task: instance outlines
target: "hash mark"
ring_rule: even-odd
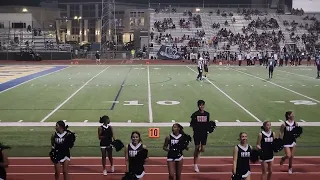
[[[84,120],[84,123],[87,123],[88,121],[89,120]]]

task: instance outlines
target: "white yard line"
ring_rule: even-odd
[[[55,122],[0,122],[0,127],[51,127],[55,126]],[[115,127],[171,127],[175,123],[170,122],[164,123],[130,123],[126,122],[111,122],[110,124]],[[262,123],[258,122],[220,122],[220,121],[216,123],[218,127],[260,127]],[[69,126],[74,127],[97,127],[101,125],[100,123],[92,122],[66,122]],[[320,127],[320,122],[299,122],[299,125],[304,126],[315,126]],[[272,122],[273,126],[280,126],[284,123],[279,121],[277,122]],[[190,123],[188,122],[178,122],[183,126],[189,127]]]
[[[82,89],[90,82],[95,78],[101,74],[111,66],[109,66],[105,68],[97,74],[90,79],[85,83],[77,90],[72,94],[63,102],[59,105],[51,112],[40,121],[40,122],[44,122],[45,121],[58,110],[73,97]]]
[[[313,77],[299,74],[287,71],[277,69],[276,71],[278,71],[286,73],[295,75],[299,76],[304,77],[315,80],[319,82],[320,82],[317,78],[316,80],[316,77]]]
[[[4,90],[0,92],[0,94],[12,89],[27,83],[34,80],[38,79],[42,77],[47,76],[51,74],[59,72],[66,69],[70,68],[70,66],[50,73],[48,73],[40,76],[38,76],[29,80],[23,82],[14,86]]]
[[[147,66],[147,77],[148,93],[148,104],[149,118],[149,122],[152,123],[153,121],[153,114],[152,107],[151,92],[150,77],[150,73],[149,66]]]
[[[208,79],[206,78],[205,77],[206,81],[207,81],[218,90],[229,99],[237,105],[248,114],[252,117],[258,122],[261,122],[261,120],[254,115],[240,104],[227,94],[217,86]],[[186,66],[187,68],[196,73],[197,73],[197,72],[188,66]]]
[[[191,173],[180,173],[183,175],[231,175],[231,172],[197,172],[199,173],[193,172],[189,172]],[[24,176],[31,175],[54,175],[54,173],[40,173],[40,170],[39,173],[33,172],[35,173],[7,173],[7,175],[20,175]],[[296,174],[308,176],[309,175],[320,175],[320,172],[296,172],[296,170],[293,174],[293,175]],[[67,174],[72,175],[98,175],[102,176],[101,173],[93,173],[91,172],[77,173],[70,172]],[[167,177],[168,173],[167,172],[163,173],[153,173],[147,172],[146,175],[166,175]],[[287,172],[273,172],[273,175],[286,175],[289,173]],[[110,175],[123,175],[124,173],[122,172],[120,173],[110,173]],[[251,172],[251,174],[255,174],[259,175],[262,173],[260,172]]]
[[[8,159],[17,160],[50,160],[50,157],[8,157]],[[231,159],[234,157],[230,156],[201,156],[201,159]],[[72,157],[72,159],[79,160],[87,159],[88,160],[101,160],[101,158],[100,156],[92,157],[82,156],[78,157],[74,156],[76,157]],[[298,159],[319,159],[320,157],[320,156],[296,156],[293,158]],[[160,160],[167,160],[167,157],[149,157],[149,159]],[[123,157],[113,157],[114,159],[118,159],[122,160],[125,158]],[[281,156],[275,156],[274,155],[275,159],[279,159],[283,157]],[[192,159],[193,161],[193,157],[184,157],[184,159]]]
[[[10,167],[52,167],[55,165],[51,164],[10,164]],[[233,164],[229,163],[231,164],[198,164],[198,166],[207,167],[220,167],[229,166],[233,166]],[[101,164],[97,164],[84,164],[78,165],[72,164],[68,166],[75,167],[101,167]],[[294,166],[298,167],[305,166],[319,166],[320,164],[315,163],[313,164],[296,164],[295,162]],[[150,165],[146,164],[145,167],[167,167],[167,164],[158,164]],[[193,167],[195,165],[193,164],[188,164],[184,163],[183,166],[189,167]],[[116,164],[115,167],[126,167],[126,165],[124,164]],[[261,164],[252,164],[249,166],[261,166]],[[281,166],[283,165],[277,164],[272,165],[275,166]],[[287,164],[283,164],[287,166],[289,165]],[[73,160],[73,157],[72,158]]]
[[[318,103],[320,103],[320,101],[316,99],[310,97],[302,94],[293,90],[290,89],[282,86],[278,84],[274,83],[270,81],[266,81],[266,82],[276,86],[280,88],[284,89],[293,93],[301,96],[306,98],[310,100],[312,100]],[[248,76],[255,77],[253,78],[259,79],[264,81],[266,80],[260,77],[249,74],[235,69],[229,68],[230,69],[234,71],[236,71],[240,73],[244,74]]]

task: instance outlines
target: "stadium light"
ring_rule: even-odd
[[[80,17],[79,15],[78,19],[82,19],[81,15]]]
[[[75,21],[77,19],[79,18],[76,16],[74,16]]]
[[[22,12],[28,12],[28,11],[25,7],[24,9],[23,7]]]
[[[200,8],[196,8],[196,12],[200,12]]]

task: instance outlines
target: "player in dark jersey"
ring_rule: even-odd
[[[286,159],[289,159],[289,166],[288,173],[291,174],[292,174],[292,165],[296,144],[296,139],[293,134],[293,129],[298,125],[294,120],[294,113],[291,111],[287,111],[285,114],[286,121],[282,124],[280,128],[280,132],[279,136],[280,138],[283,137],[285,156],[284,156],[281,158],[280,165],[283,165]]]
[[[315,64],[317,68],[317,78],[320,79],[320,54],[317,58],[316,56]]]
[[[262,150],[262,155],[260,156],[261,164],[262,171],[261,180],[264,180],[266,177],[267,175],[267,180],[271,180],[274,155],[272,146],[273,140],[275,137],[275,133],[271,131],[271,122],[267,121],[266,120],[263,124],[262,128],[261,126],[262,131],[259,133],[257,143],[257,149],[258,149]],[[268,171],[268,176],[267,174]]]
[[[136,178],[140,180],[142,180],[144,175],[145,175],[144,166],[139,163],[139,165],[137,164],[137,160],[135,157],[138,153],[140,151],[147,148],[146,147],[146,146],[142,144],[140,133],[136,131],[133,131],[131,135],[131,143],[126,146],[125,153],[126,166],[127,172],[131,172],[131,173],[135,174]]]
[[[3,144],[0,144],[0,180],[6,180],[6,168],[8,168],[9,164],[8,158],[5,152],[4,151],[5,148],[1,145]]]
[[[203,67],[203,61],[204,61],[202,57],[200,57],[197,63],[199,64],[197,64],[198,74],[197,79],[198,81],[202,81]]]
[[[198,107],[198,110],[191,115],[191,120],[190,125],[193,129],[193,136],[195,145],[194,156],[194,168],[195,172],[199,172],[199,169],[197,164],[199,159],[200,154],[201,152],[205,152],[205,146],[207,142],[208,131],[207,131],[209,124],[210,118],[210,114],[206,111],[204,110],[205,106],[205,101],[201,100],[200,99],[197,103]]]
[[[98,137],[100,141],[100,146],[102,158],[103,174],[106,175],[107,175],[106,164],[106,156],[108,153],[108,157],[110,164],[111,168],[111,172],[114,172],[113,156],[112,153],[113,149],[111,145],[112,141],[115,140],[115,139],[112,127],[108,124],[110,124],[110,118],[107,116],[102,116],[99,122],[104,124],[98,128]]]
[[[250,173],[251,175],[250,168],[250,157],[252,148],[247,142],[247,137],[248,139],[247,133],[243,132],[241,132],[239,136],[240,144],[234,147],[233,156],[233,167],[232,172],[234,175],[237,174],[242,176],[243,180],[250,180]]]
[[[64,180],[69,180],[69,173],[70,153],[70,148],[74,145],[71,145],[69,140],[68,139],[68,130],[67,132],[68,126],[62,121],[58,121],[56,124],[56,132],[52,135],[51,140],[51,144],[53,149],[57,151],[57,155],[56,162],[54,162],[55,174],[55,180],[59,180],[60,171],[61,165],[62,163],[63,169],[63,174]]]
[[[184,133],[183,128],[180,124],[176,123],[172,126],[172,131],[165,139],[163,150],[167,151],[168,152],[167,157],[167,162],[169,173],[169,180],[174,180],[174,175],[176,175],[176,180],[181,180],[181,175],[183,164],[183,153],[181,149],[181,151],[173,150],[174,145],[176,145],[178,144],[180,140],[182,140]]]
[[[270,59],[272,60],[269,60],[268,65],[265,67],[268,68],[269,75],[269,79],[272,79],[273,75],[273,73],[276,63],[274,59]]]
[[[204,76],[205,77],[207,77],[209,62],[210,61],[209,57],[205,57],[203,62]]]

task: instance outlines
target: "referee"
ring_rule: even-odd
[[[198,100],[197,104],[199,109],[191,115],[191,119],[190,126],[191,127],[193,128],[193,136],[195,145],[194,156],[194,168],[195,172],[199,172],[199,169],[197,164],[199,159],[200,153],[205,151],[205,146],[207,142],[207,138],[208,134],[207,131],[209,120],[210,114],[204,110],[205,106],[205,101],[202,100]]]

